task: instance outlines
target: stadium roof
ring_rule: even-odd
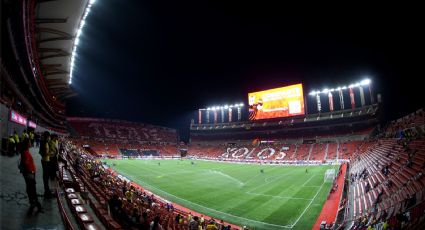
[[[72,70],[72,62],[74,46],[77,39],[82,22],[84,22],[85,14],[89,5],[95,1],[92,0],[39,0],[35,12],[35,29],[36,43],[41,71],[46,81],[49,91],[57,98],[62,99],[76,95],[69,86]]]

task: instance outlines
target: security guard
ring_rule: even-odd
[[[10,135],[8,139],[8,151],[9,155],[14,155],[16,151],[15,148],[16,148],[14,136],[12,135]]]

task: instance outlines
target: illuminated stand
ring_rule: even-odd
[[[328,95],[329,107],[330,112],[334,112],[334,107],[333,92],[337,91],[338,93],[340,104],[340,110],[344,110],[345,106],[344,102],[343,91],[347,89],[350,97],[351,109],[355,109],[356,105],[354,88],[357,87],[359,88],[360,99],[360,103],[362,107],[366,105],[366,102],[364,92],[364,86],[368,86],[370,95],[370,101],[372,105],[374,102],[374,98],[372,94],[371,83],[371,79],[367,79],[363,80],[359,83],[351,84],[347,87],[348,86],[339,87],[335,89],[324,89],[321,91],[313,91],[308,94],[311,96],[316,96],[316,100],[317,110],[319,114],[322,110],[321,102],[320,98],[320,94],[324,93],[322,94]]]
[[[220,109],[221,123],[225,123],[225,112],[227,109],[228,113],[228,123],[232,122],[232,118],[233,108],[237,108],[237,118],[239,122],[241,119],[241,109],[244,105],[243,103],[239,103],[239,104],[230,105],[218,106],[209,107],[206,109],[198,109],[198,124],[202,124],[202,114],[204,110],[206,114],[205,116],[206,118],[206,124],[210,123],[210,111],[214,112],[213,113],[214,119],[214,124],[217,124],[218,120],[219,113],[218,112]]]

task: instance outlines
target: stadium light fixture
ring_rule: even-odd
[[[80,37],[82,33],[82,31],[85,25],[87,16],[88,16],[91,11],[91,9],[92,5],[97,1],[95,0],[89,0],[88,4],[87,4],[85,9],[76,34],[73,46],[72,47],[71,58],[70,67],[69,84],[72,84],[73,72],[74,67],[75,65],[75,61],[77,54],[77,46],[79,45],[80,41]]]
[[[340,89],[344,90],[347,89],[347,86],[344,86]]]
[[[244,106],[244,103],[236,103],[234,104],[230,104],[232,105],[227,104],[218,106],[214,106],[208,107],[205,109],[203,110],[213,110],[211,111],[220,110],[232,108],[239,108]]]
[[[360,84],[363,85],[368,85],[372,82],[371,81],[370,79],[365,79],[361,81]]]
[[[354,87],[359,87],[360,85],[360,83],[356,83],[355,82]]]
[[[323,89],[322,93],[326,93],[325,94],[329,92],[330,91],[326,88],[324,89]]]

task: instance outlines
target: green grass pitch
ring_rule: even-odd
[[[201,161],[181,160],[107,160],[108,164],[115,163],[112,168],[122,175],[164,198],[188,208],[212,217],[218,220],[222,219],[228,222],[240,225],[245,225],[253,229],[311,229],[317,218],[326,199],[332,184],[328,182],[324,183],[324,174],[327,169],[333,168],[337,170],[337,166],[284,166],[262,165],[250,165]]]

